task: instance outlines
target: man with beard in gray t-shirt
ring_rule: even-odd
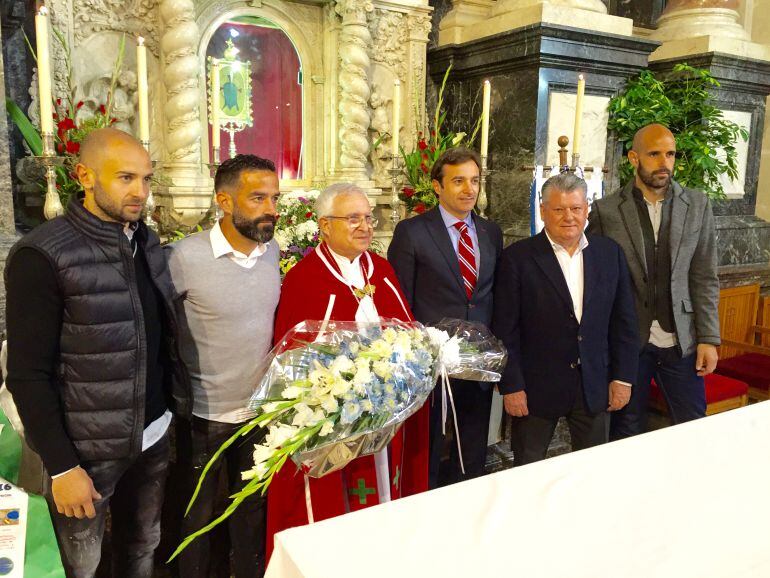
[[[215,176],[216,200],[225,215],[211,230],[195,234],[169,246],[169,266],[176,291],[179,295],[177,306],[180,322],[180,355],[189,372],[192,384],[193,412],[190,420],[180,420],[177,429],[177,447],[186,480],[185,499],[189,499],[202,470],[219,446],[256,414],[246,407],[256,385],[258,365],[271,348],[274,317],[280,294],[279,249],[273,235],[277,217],[276,205],[279,197],[279,183],[273,162],[253,155],[241,154],[222,163]],[[228,520],[232,554],[233,575],[238,578],[263,576],[265,568],[265,500],[255,494],[244,502]],[[230,495],[241,489],[241,473],[252,466],[253,445],[257,439],[231,445],[208,474],[194,505],[182,522],[182,533],[186,536],[211,522],[219,494],[217,484],[221,467],[226,468]],[[208,576],[210,564],[209,539],[206,533],[191,543],[179,556],[180,576]]]

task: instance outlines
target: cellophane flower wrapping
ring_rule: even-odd
[[[287,455],[310,477],[321,477],[342,468],[355,458],[375,453],[386,447],[402,424],[421,407],[434,387],[443,366],[451,376],[488,381],[498,380],[505,362],[505,347],[480,324],[458,320],[443,320],[438,327],[425,327],[419,323],[383,320],[379,323],[307,321],[294,326],[267,358],[263,376],[251,399],[250,407],[275,416],[263,424],[268,430],[263,443],[255,446],[254,467],[243,474],[244,479],[268,478],[282,455]]]
[[[441,360],[449,377],[457,379],[485,382],[499,382],[507,362],[507,351],[502,341],[495,337],[486,326],[471,321],[449,318],[444,318],[427,329],[431,332],[438,331],[445,333],[448,339],[438,338],[439,343],[443,341],[441,348]]]
[[[421,324],[390,321],[375,323],[306,321],[295,326],[269,356],[266,370],[251,400],[250,406],[266,413],[286,408],[269,426],[264,443],[255,447],[255,475],[260,476],[268,471],[270,458],[278,448],[292,444],[302,432],[316,430],[290,457],[310,477],[319,477],[340,469],[357,457],[377,453],[389,443],[402,423],[422,406],[435,385],[438,367],[439,346],[431,341],[429,333]],[[286,350],[288,343],[295,348]]]

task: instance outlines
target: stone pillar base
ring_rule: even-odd
[[[690,56],[711,53],[720,53],[744,58],[770,61],[770,46],[719,35],[721,36],[700,36],[664,42],[650,57],[650,62],[677,59]]]
[[[633,19],[612,16],[592,9],[578,8],[554,2],[545,1],[522,6],[520,0],[501,0],[484,13],[485,6],[491,4],[481,0],[473,0],[472,2],[458,1],[453,9],[442,21],[439,28],[438,46],[459,44],[539,23],[561,25],[604,33],[631,36],[633,28]]]

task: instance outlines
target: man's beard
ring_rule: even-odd
[[[137,215],[131,214],[124,214],[122,205],[116,202],[108,195],[97,181],[94,185],[94,202],[106,215],[117,222],[123,223],[128,222],[133,222],[141,220],[141,212]],[[141,201],[137,200],[135,204],[145,204]]]
[[[640,164],[637,168],[637,173],[642,182],[651,189],[656,190],[660,190],[668,188],[671,180],[671,172],[667,169],[651,172],[646,171]]]
[[[232,217],[233,225],[241,235],[262,244],[267,243],[273,238],[275,225],[278,218],[271,215],[263,215],[252,220],[245,219],[239,212],[233,212]]]

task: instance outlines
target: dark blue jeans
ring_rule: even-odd
[[[68,578],[90,578],[94,576],[100,563],[106,514],[109,507],[111,515],[112,570],[110,575],[114,578],[151,578],[153,574],[153,554],[160,541],[160,521],[169,457],[169,436],[167,432],[163,438],[134,459],[88,462],[81,464],[91,478],[102,499],[94,502],[96,517],[79,519],[59,514],[50,496],[50,487],[46,490],[62,559]]]
[[[706,416],[706,405],[704,379],[698,376],[695,369],[696,353],[680,358],[679,347],[661,348],[648,344],[643,349],[639,358],[638,378],[632,389],[632,394],[629,403],[624,409],[612,413],[610,436],[611,441],[628,437],[646,432],[647,426],[647,415],[651,380],[654,378],[664,397],[674,424],[681,423]]]

